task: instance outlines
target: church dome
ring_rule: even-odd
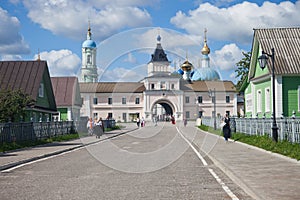
[[[91,38],[92,35],[90,25],[89,23],[87,35],[87,39],[82,43],[82,48],[96,48],[96,44]]]
[[[193,75],[192,76],[191,80],[194,81],[201,81],[199,80],[203,81],[216,80],[220,80],[220,77],[217,71],[211,68],[205,67],[206,68],[202,68],[195,70]]]
[[[193,67],[193,65],[187,60],[181,65],[181,69],[184,71],[191,71]]]
[[[96,43],[92,40],[88,39],[86,40],[82,43],[82,47],[85,48],[96,48]]]

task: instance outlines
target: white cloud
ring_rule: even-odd
[[[2,61],[6,61],[17,60],[22,60],[22,57],[19,55],[2,55]]]
[[[121,82],[135,82],[140,80],[144,78],[146,75],[147,70],[146,65],[141,65],[131,69],[127,69],[122,67],[117,67],[113,69],[106,69],[100,76],[100,81],[104,81]]]
[[[219,8],[209,3],[200,4],[198,8],[194,10],[190,10],[188,14],[178,11],[175,16],[171,19],[171,23],[193,35],[198,35],[200,30],[208,27],[209,34],[209,38],[226,41],[232,41],[236,43],[251,43],[253,35],[253,28],[285,27],[292,26],[299,26],[300,10],[300,0],[295,3],[287,1],[277,4],[266,1],[260,7],[257,3],[244,2],[227,8]]]
[[[53,50],[49,52],[41,52],[40,55],[40,59],[42,60],[46,60],[49,68],[50,74],[50,76],[74,76],[80,74],[81,60],[77,55],[66,49],[64,49],[57,51]],[[34,55],[34,59],[38,59],[38,55]]]
[[[135,57],[133,56],[131,52],[130,51],[127,55],[127,58],[124,59],[125,62],[134,63],[138,62],[137,61]]]
[[[240,61],[243,57],[242,52],[244,50],[239,49],[239,47],[235,44],[229,44],[224,46],[223,45],[222,49],[216,51],[212,53],[211,58],[214,58],[212,59],[212,63],[211,65],[220,69],[221,70],[230,70],[235,69],[236,65],[236,63]]]
[[[128,1],[117,1],[115,0],[109,3],[107,0],[98,1],[70,0],[59,0],[55,1],[45,0],[24,0],[23,2],[28,11],[28,16],[32,21],[41,25],[45,29],[49,30],[55,34],[82,40],[82,30],[87,30],[88,20],[90,18],[92,31],[94,34],[96,40],[101,40],[125,28],[129,28],[141,26],[147,26],[151,25],[151,16],[147,11],[136,6],[137,5],[145,5],[142,0],[137,0],[132,2],[124,3]],[[149,4],[150,1],[145,1]]]
[[[6,55],[21,54],[29,54],[30,52],[28,44],[24,41],[23,36],[19,33],[21,27],[20,24],[19,20],[15,17],[10,16],[6,10],[3,10],[0,6],[0,54],[2,57]]]

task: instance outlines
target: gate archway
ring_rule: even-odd
[[[153,117],[158,117],[159,120],[167,120],[172,116],[173,116],[175,112],[175,108],[173,104],[169,101],[165,100],[159,100],[155,102],[154,102],[152,106],[151,110]]]

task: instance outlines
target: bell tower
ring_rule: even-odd
[[[90,23],[89,23],[87,35],[87,39],[82,43],[82,60],[81,75],[80,82],[98,82],[98,77],[96,61],[96,55],[97,51],[96,44],[91,38],[92,34],[91,32]]]

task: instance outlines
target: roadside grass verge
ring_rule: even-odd
[[[294,144],[290,142],[285,140],[283,141],[274,142],[271,138],[265,135],[264,136],[256,135],[248,135],[241,133],[232,133],[231,137],[234,141],[238,141],[244,143],[269,151],[283,155],[298,160],[300,160],[300,144],[294,143]],[[222,136],[221,130],[219,129],[215,130],[208,126],[202,125],[197,127],[200,129],[214,134],[220,135]]]
[[[77,139],[79,138],[79,134],[75,133],[77,134],[72,134],[62,135],[54,137],[38,140],[32,141],[16,142],[8,143],[4,143],[1,145],[0,146],[0,152],[4,152],[18,149],[23,148],[36,146],[54,142],[68,141],[69,140]]]

